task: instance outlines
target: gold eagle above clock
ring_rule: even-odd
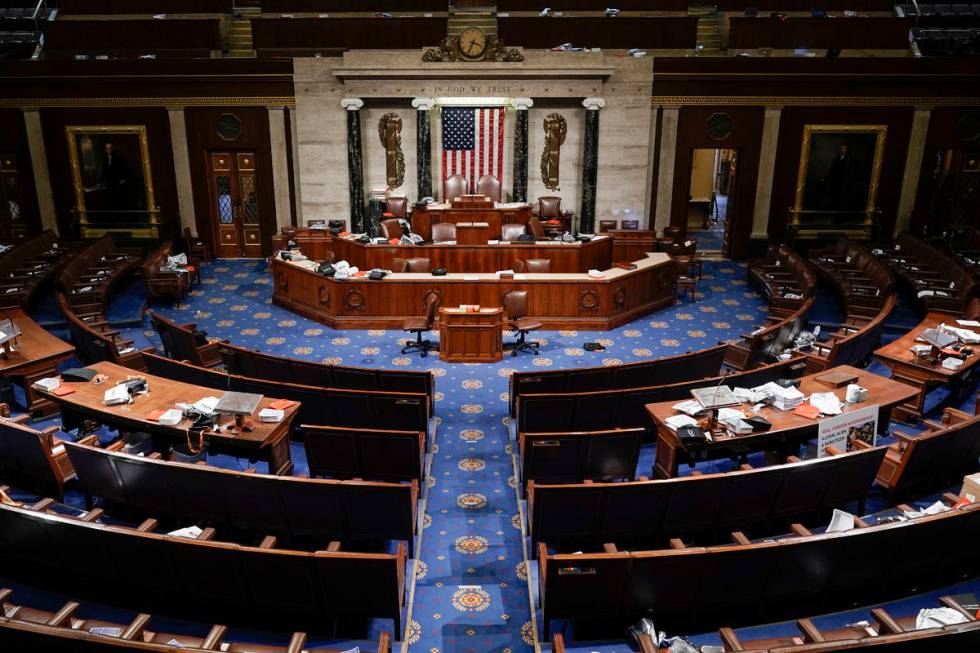
[[[508,62],[520,62],[524,60],[523,54],[517,48],[507,48],[502,40],[496,35],[488,35],[483,29],[473,26],[464,28],[458,35],[448,35],[442,42],[439,48],[430,48],[425,51],[422,58],[423,62],[468,62],[485,61]]]

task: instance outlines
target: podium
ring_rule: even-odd
[[[478,311],[467,311],[456,308],[439,308],[440,328],[440,340],[439,353],[441,361],[471,363],[496,362],[502,360],[503,308],[483,308]]]

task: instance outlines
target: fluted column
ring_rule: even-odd
[[[417,199],[433,196],[432,189],[431,135],[430,112],[434,104],[433,98],[418,97],[412,100],[412,105],[417,111],[417,189],[418,193]]]
[[[586,97],[582,103],[586,110],[585,123],[583,166],[582,199],[578,231],[585,233],[594,233],[598,166],[599,110],[605,106],[605,99],[597,97]]]
[[[345,98],[341,101],[341,105],[347,112],[348,165],[351,231],[356,233],[364,231],[363,165],[361,141],[360,110],[364,104],[363,100],[356,98]]]
[[[658,175],[655,214],[652,227],[659,231],[670,224],[673,197],[674,171],[676,159],[677,135],[677,128],[679,120],[679,108],[664,106],[662,110],[660,133],[659,171]]]
[[[768,231],[771,207],[771,196],[775,174],[775,168],[781,111],[781,107],[766,107],[764,111],[764,117],[754,210],[753,215],[753,224],[751,237],[757,239],[768,239]]]
[[[529,132],[529,110],[533,103],[532,98],[513,98],[511,102],[516,111],[514,143],[513,187],[512,198],[513,202],[524,202],[528,201],[527,193],[528,189],[528,154]]]
[[[50,229],[58,233],[60,232],[50,179],[42,127],[38,109],[24,109],[23,111],[38,202],[41,225],[42,229]]]
[[[914,208],[920,177],[922,164],[925,152],[927,134],[931,116],[931,107],[916,107],[914,111],[903,181],[900,194],[894,231],[894,236],[908,228]]]

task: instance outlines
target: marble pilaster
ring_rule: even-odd
[[[529,122],[529,110],[533,103],[532,98],[513,98],[511,104],[516,110],[513,149],[514,154],[513,173],[513,184],[512,201],[519,202],[528,202],[528,166]]]
[[[24,109],[24,116],[38,203],[40,220],[42,229],[50,229],[58,233],[59,231],[56,211],[53,200],[53,194],[49,174],[42,127],[38,109]]]
[[[914,111],[912,125],[910,132],[907,154],[894,231],[895,235],[908,228],[915,202],[917,193],[931,115],[931,109],[918,107]]]
[[[771,206],[771,196],[773,184],[781,115],[781,107],[767,107],[764,111],[764,118],[760,151],[760,155],[751,238],[768,239],[768,228]]]
[[[361,141],[360,109],[364,106],[363,100],[356,98],[346,98],[341,101],[341,106],[347,111],[347,142],[348,164],[348,179],[350,202],[350,224],[352,232],[360,232],[364,230],[364,216],[363,161]]]
[[[292,226],[292,213],[289,192],[288,157],[286,142],[285,109],[280,107],[268,107],[270,146],[272,161],[274,194],[277,230],[281,230],[282,226]]]
[[[171,138],[170,137],[174,164],[180,229],[189,228],[193,234],[197,234],[196,219],[193,198],[193,189],[191,175],[184,109],[180,108],[168,108],[168,115]]]
[[[417,179],[417,198],[432,197],[432,161],[430,113],[435,101],[431,98],[419,98],[412,99],[412,106],[416,108],[416,145],[417,155],[416,159]]]
[[[598,97],[588,97],[583,100],[582,104],[586,108],[585,121],[584,150],[582,169],[582,200],[579,220],[578,231],[585,233],[593,233],[595,225],[596,199],[598,172],[599,131],[599,110],[605,106],[605,100]]]
[[[679,118],[679,107],[664,107],[662,111],[660,135],[659,171],[657,183],[656,210],[654,228],[660,231],[670,223],[672,203],[677,142],[677,130]]]

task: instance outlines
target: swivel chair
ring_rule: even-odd
[[[526,340],[526,334],[530,331],[543,327],[540,321],[527,317],[528,311],[528,290],[509,291],[504,297],[504,307],[507,314],[509,328],[517,332],[519,336],[518,340],[511,344],[511,355],[516,357],[519,351],[529,351],[536,355],[539,353],[540,342]]]
[[[407,343],[400,352],[404,354],[418,351],[421,357],[425,358],[429,351],[438,351],[438,345],[433,343],[429,340],[423,338],[423,333],[432,329],[437,305],[440,299],[433,291],[426,296],[425,305],[425,315],[421,317],[413,317],[406,319],[403,323],[403,330],[416,334],[416,341]]]

